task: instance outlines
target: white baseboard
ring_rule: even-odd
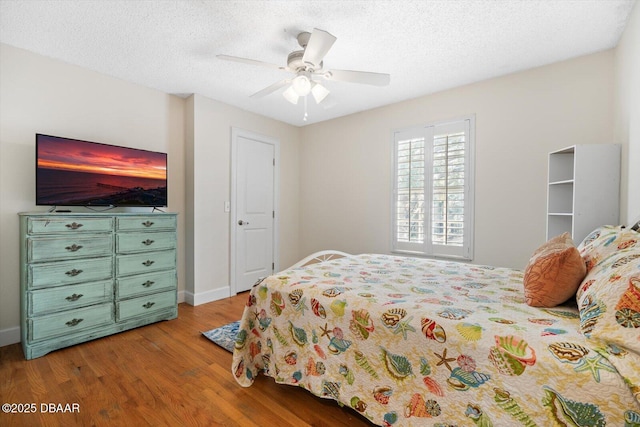
[[[224,287],[196,294],[188,291],[184,291],[184,301],[190,305],[196,306],[210,302],[230,297],[230,289],[229,285]]]
[[[20,330],[20,326],[0,330],[0,347],[1,347],[21,342]]]

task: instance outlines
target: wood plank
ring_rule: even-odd
[[[16,344],[0,348],[0,403],[36,403],[38,412],[34,414],[9,414],[0,412],[0,426],[59,426],[92,425],[98,426],[147,425],[264,426],[371,426],[369,422],[350,408],[341,407],[335,402],[317,397],[300,387],[276,384],[272,378],[259,376],[252,387],[244,388],[236,383],[231,372],[232,355],[202,336],[203,332],[239,319],[246,303],[247,292],[233,297],[195,307],[179,304],[179,315],[177,319],[157,323],[56,351],[30,361],[25,360],[20,345]],[[80,413],[41,413],[41,404],[79,404]]]

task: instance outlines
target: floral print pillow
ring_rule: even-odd
[[[580,254],[584,258],[587,265],[587,271],[589,271],[597,264],[620,250],[637,245],[640,238],[640,234],[632,230],[623,228],[622,226],[614,226],[606,225],[596,229],[585,238],[577,247]]]
[[[611,362],[625,378],[636,398],[640,400],[640,233],[619,227],[606,226],[596,230],[579,245],[578,249],[587,263],[588,272],[577,292],[577,301],[580,314],[580,326],[583,334],[594,343],[599,352]]]
[[[577,248],[587,263],[588,272],[578,289],[576,297],[581,313],[581,329],[588,338],[595,330],[602,330],[614,334],[628,329],[633,332],[633,340],[640,351],[640,302],[640,233],[619,227],[603,226],[591,233]]]

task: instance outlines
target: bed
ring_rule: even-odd
[[[232,372],[238,383],[248,388],[259,373],[274,378],[277,383],[299,386],[318,396],[352,408],[374,424],[386,426],[510,426],[515,425],[536,426],[640,426],[640,234],[622,227],[600,227],[575,248],[586,270],[571,298],[555,307],[532,307],[525,298],[525,277],[529,271],[419,258],[376,254],[325,254],[259,281],[250,292],[240,324],[233,357]]]

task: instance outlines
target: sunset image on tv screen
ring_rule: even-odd
[[[163,153],[44,135],[37,135],[37,156],[36,196],[38,205],[135,206],[167,206],[167,155]]]

